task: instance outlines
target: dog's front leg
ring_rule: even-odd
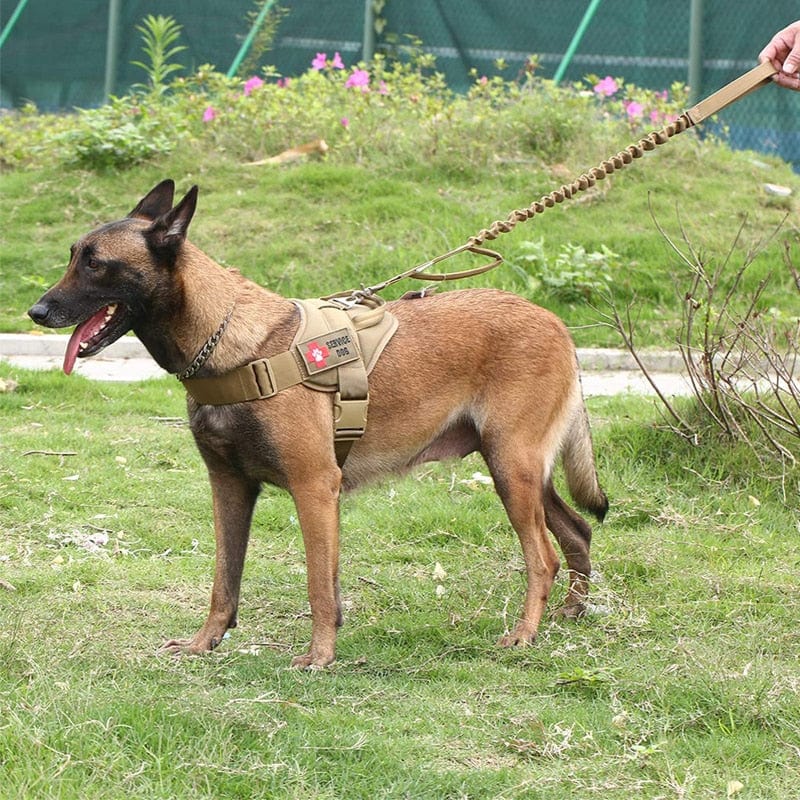
[[[209,614],[203,627],[189,640],[169,640],[161,649],[173,652],[202,653],[210,651],[218,645],[229,628],[236,626],[240,584],[254,506],[259,492],[259,484],[235,474],[210,471],[209,475],[212,489],[216,547],[215,572]]]
[[[339,549],[339,498],[341,482],[341,472],[334,465],[330,470],[318,473],[291,487],[303,536],[306,556],[307,582],[312,618],[311,644],[308,652],[293,659],[292,663],[294,667],[317,669],[334,662],[337,629],[342,623],[342,617],[338,573]]]

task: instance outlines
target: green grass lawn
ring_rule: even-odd
[[[0,394],[0,516],[0,795],[11,798],[377,798],[549,798],[698,797],[789,798],[800,782],[800,606],[796,594],[800,541],[797,473],[767,478],[748,451],[709,442],[699,450],[652,423],[658,416],[649,399],[613,398],[590,401],[600,473],[612,503],[606,523],[595,527],[592,611],[579,623],[545,621],[534,647],[501,651],[494,644],[520,606],[524,567],[518,545],[492,488],[470,478],[486,468],[478,458],[430,467],[347,496],[343,504],[342,583],[346,614],[335,665],[321,674],[289,670],[290,656],[303,648],[310,632],[301,537],[289,496],[267,488],[258,504],[244,581],[239,627],[210,656],[174,658],[156,653],[163,640],[192,633],[205,615],[214,564],[211,507],[205,472],[183,418],[183,391],[169,378],[137,384],[105,384],[0,366],[0,375],[20,383],[14,393]],[[550,607],[555,609],[566,588],[560,577]]]

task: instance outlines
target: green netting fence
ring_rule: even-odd
[[[652,2],[641,0],[360,0],[277,0],[286,9],[271,48],[261,59],[289,77],[306,70],[316,52],[340,52],[348,66],[360,60],[366,50],[390,47],[394,36],[415,35],[435,57],[453,89],[464,90],[471,81],[470,70],[489,76],[497,74],[497,59],[506,61],[505,77],[514,77],[530,54],[539,55],[539,75],[571,82],[589,74],[610,75],[651,89],[666,89],[675,81],[689,83],[695,97],[703,97],[752,66],[759,50],[777,29],[800,16],[800,8],[794,0],[772,0],[768,3],[714,0],[683,0]],[[189,71],[207,62],[226,72],[234,61],[250,27],[248,16],[262,5],[251,0],[3,0],[0,9],[0,103],[8,109],[32,100],[42,111],[101,105],[107,93],[119,94],[146,76],[130,62],[141,58],[141,39],[136,27],[148,13],[170,15],[184,28],[181,43],[188,47],[178,58]],[[722,120],[734,146],[778,154],[800,168],[800,94],[769,87],[725,110]],[[578,42],[575,35],[583,22],[584,31]]]

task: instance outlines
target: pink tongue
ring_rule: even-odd
[[[87,320],[76,327],[69,340],[64,357],[63,368],[64,373],[68,375],[73,371],[74,365],[79,351],[79,347],[82,341],[87,341],[99,331],[103,327],[108,307],[104,307]]]

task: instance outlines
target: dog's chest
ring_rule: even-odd
[[[197,406],[190,415],[190,426],[200,453],[210,470],[219,469],[232,470],[253,480],[281,486],[285,485],[285,479],[283,465],[270,428],[269,421],[256,414],[254,406],[247,404],[232,406]]]

